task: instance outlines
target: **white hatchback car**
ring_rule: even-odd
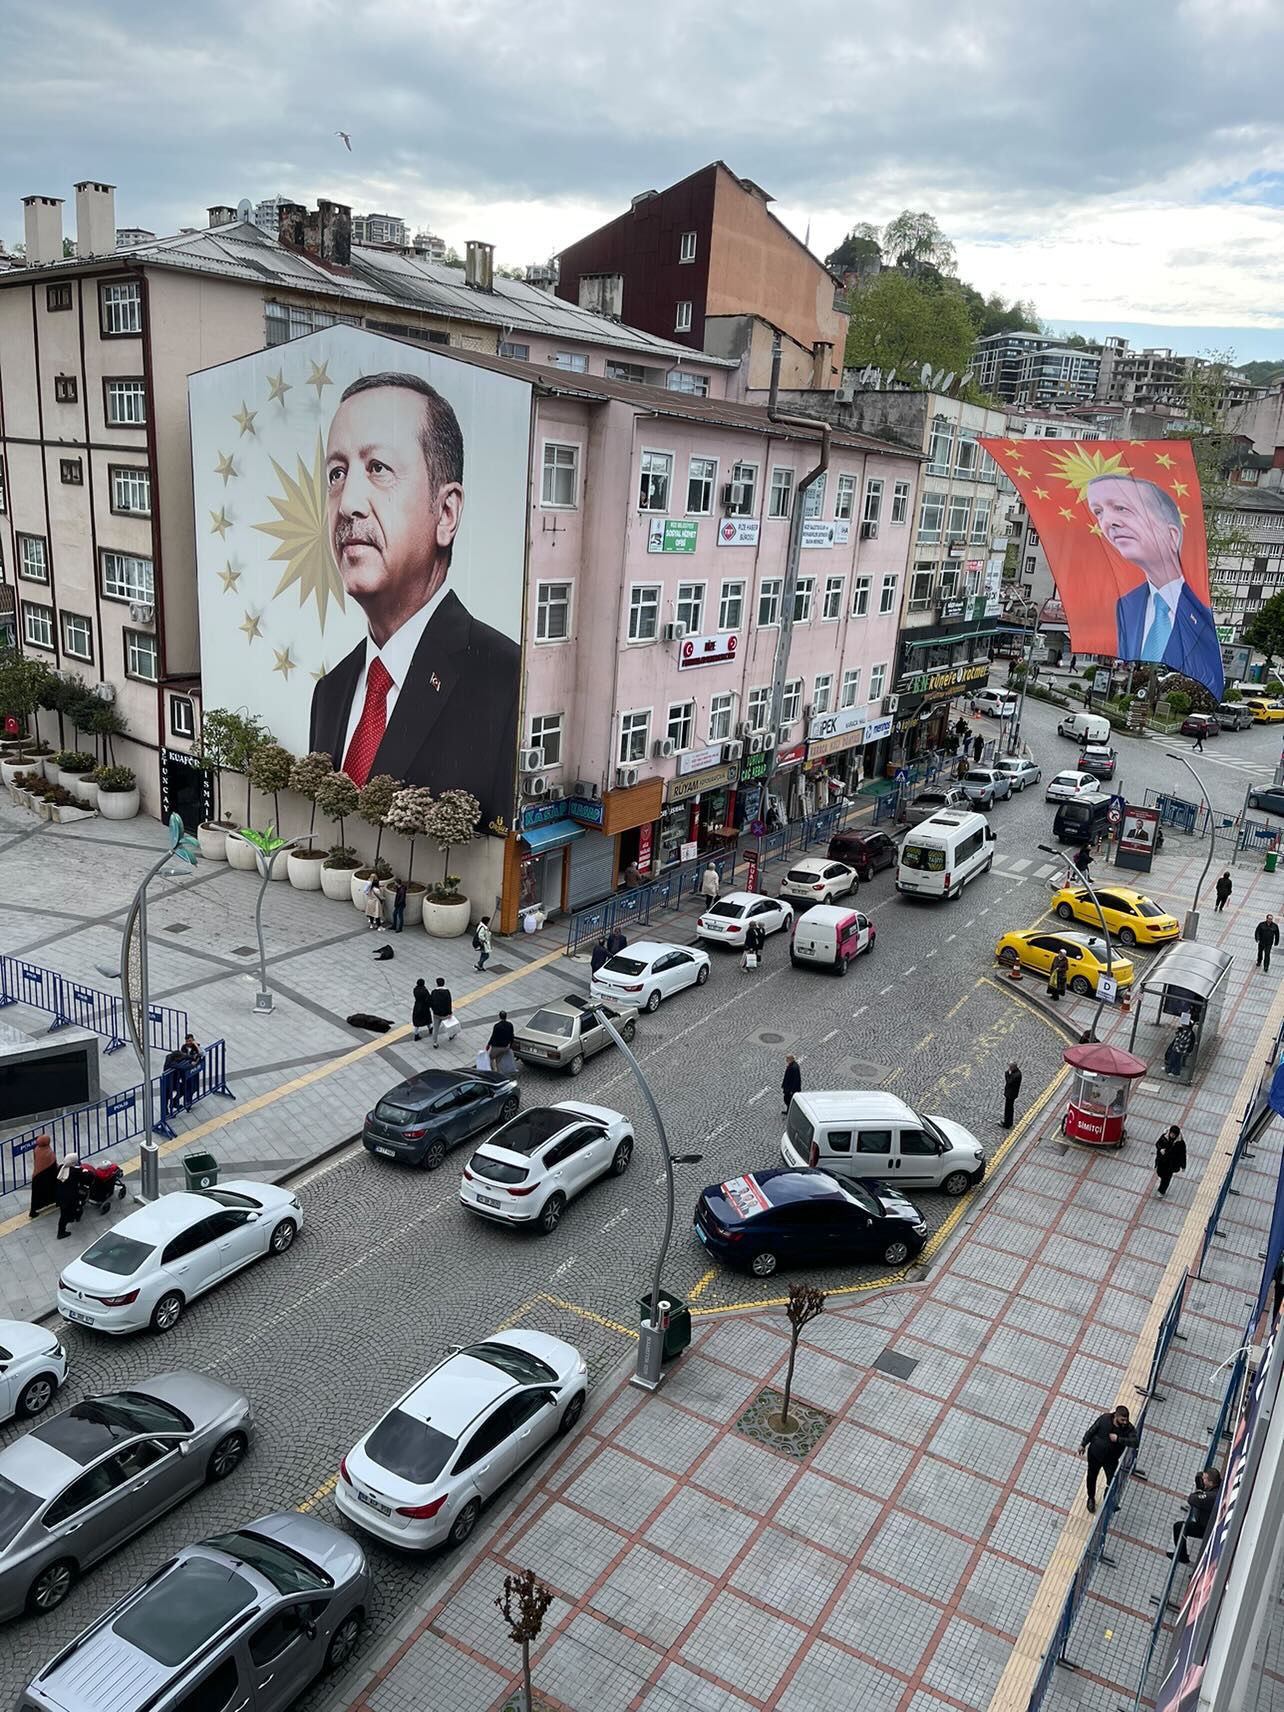
[[[597,1178],[607,1175],[622,1176],[629,1167],[635,1140],[631,1121],[614,1110],[582,1102],[563,1101],[548,1107],[530,1107],[499,1128],[475,1151],[463,1173],[459,1190],[461,1204],[475,1214],[507,1225],[536,1226],[546,1234],[557,1228],[567,1203]]]
[[[791,866],[780,886],[780,896],[803,900],[808,904],[828,904],[843,896],[853,895],[859,889],[860,879],[855,868],[827,857],[804,857]]]
[[[483,1504],[548,1441],[571,1430],[581,1415],[587,1392],[587,1364],[582,1354],[567,1342],[537,1331],[509,1328],[467,1348],[455,1348],[401,1398],[340,1462],[336,1505],[346,1518],[383,1540],[405,1549],[426,1550],[445,1541],[459,1545],[474,1531]]]
[[[1040,767],[1032,760],[1026,757],[1005,757],[995,761],[995,769],[1009,779],[1012,792],[1022,791],[1030,785],[1040,783],[1042,775]]]
[[[795,913],[789,904],[753,892],[737,891],[725,895],[709,906],[697,920],[697,936],[710,942],[739,948],[744,945],[747,931],[751,924],[758,925],[767,936],[790,927]]]
[[[58,1282],[57,1307],[63,1318],[75,1324],[118,1335],[149,1328],[160,1333],[171,1330],[190,1301],[262,1255],[282,1255],[290,1249],[303,1222],[302,1205],[288,1189],[248,1180],[229,1182],[204,1191],[170,1193],[126,1216],[65,1268]]]
[[[1092,773],[1076,770],[1066,770],[1058,773],[1049,780],[1045,793],[1045,801],[1072,800],[1081,796],[1097,792],[1101,787],[1101,783]]]
[[[702,985],[708,980],[710,965],[708,953],[699,948],[659,942],[638,941],[609,959],[592,977],[589,994],[593,1000],[622,1003],[654,1013],[663,998],[692,985]]]
[[[45,1328],[25,1321],[2,1319],[0,1323],[0,1419],[32,1417],[47,1408],[69,1371],[67,1352],[56,1336]]]

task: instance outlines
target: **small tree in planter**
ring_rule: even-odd
[[[248,775],[250,784],[265,794],[271,794],[274,807],[273,828],[280,826],[279,793],[290,786],[294,757],[279,743],[269,740],[255,747],[249,758]]]
[[[265,745],[274,741],[258,716],[245,712],[237,712],[230,715],[230,742],[225,764],[230,770],[246,776],[246,808],[244,819],[247,824],[251,821],[252,789],[251,769],[256,752]]]
[[[554,1596],[536,1577],[534,1571],[529,1569],[519,1575],[506,1574],[503,1594],[495,1598],[495,1604],[502,1614],[509,1631],[509,1638],[522,1648],[522,1685],[518,1704],[519,1712],[532,1712],[532,1688],[529,1650],[540,1634],[545,1616]]]
[[[320,782],[316,794],[316,806],[324,817],[338,823],[339,845],[344,847],[344,821],[358,811],[359,794],[353,781],[345,772],[332,772],[328,778]]]
[[[373,775],[359,793],[358,813],[367,824],[377,829],[375,857],[373,865],[376,872],[379,868],[382,836],[386,823],[386,818],[395,796],[402,787],[401,782],[389,775]]]
[[[224,708],[210,708],[203,711],[199,740],[193,752],[197,765],[203,770],[213,775],[215,813],[214,826],[231,830],[235,824],[232,818],[224,818],[222,792],[222,770],[230,764],[229,759],[233,746],[233,730],[236,716]]]
[[[474,795],[461,789],[448,789],[433,801],[427,817],[426,833],[433,838],[444,855],[443,880],[432,888],[432,898],[435,903],[458,904],[468,901],[457,891],[459,877],[448,874],[450,849],[469,843],[476,837],[480,818],[480,804]]]
[[[789,1415],[789,1409],[798,1343],[802,1330],[823,1311],[826,1299],[826,1292],[805,1285],[791,1284],[786,1312],[790,1327],[790,1351],[779,1415],[768,1417],[768,1425],[783,1434],[798,1431],[798,1423]]]
[[[39,734],[34,724],[34,716],[47,682],[53,676],[45,664],[7,648],[0,655],[0,716],[12,716],[25,728],[30,724],[29,741],[23,745],[25,752],[31,753],[39,742]]]
[[[312,752],[294,760],[290,771],[289,788],[305,798],[310,804],[310,812],[307,849],[299,852],[300,856],[315,856],[316,852],[313,847],[318,792],[325,781],[334,776],[334,768],[330,756],[323,752]]]
[[[85,716],[89,721],[87,732],[94,737],[97,752],[106,766],[114,764],[113,739],[126,735],[125,721],[114,705],[92,697],[94,705],[86,710]]]
[[[405,786],[395,792],[385,816],[385,825],[392,831],[408,839],[410,848],[407,875],[407,886],[413,885],[413,867],[415,840],[426,834],[433,801],[430,791],[425,787]]]

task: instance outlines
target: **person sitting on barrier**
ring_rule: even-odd
[[[190,1112],[194,1102],[199,1095],[200,1074],[203,1063],[203,1052],[194,1036],[188,1033],[181,1049],[181,1079],[180,1086],[184,1109]]]
[[[1187,1497],[1188,1512],[1185,1520],[1172,1523],[1174,1550],[1165,1554],[1170,1558],[1176,1557],[1180,1563],[1189,1564],[1190,1560],[1186,1547],[1189,1540],[1204,1540],[1217,1507],[1217,1497],[1222,1477],[1220,1471],[1214,1468],[1204,1468],[1197,1473],[1195,1488]]]
[[[1088,1512],[1095,1513],[1097,1508],[1096,1495],[1099,1474],[1104,1473],[1109,1484],[1126,1449],[1137,1445],[1138,1437],[1127,1406],[1117,1405],[1114,1409],[1097,1417],[1084,1435],[1079,1448],[1079,1455],[1087,1455],[1086,1489]]]

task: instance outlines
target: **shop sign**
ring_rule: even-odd
[[[681,644],[678,664],[679,670],[695,667],[734,662],[739,643],[737,633],[724,632],[711,635],[695,635],[686,637]]]
[[[803,743],[799,743],[777,751],[775,757],[775,765],[777,771],[797,765],[803,761],[807,746]]]
[[[604,805],[601,799],[570,798],[568,804],[570,818],[586,825],[599,826],[604,822]]]
[[[1001,598],[996,594],[985,597],[982,615],[987,618],[995,617],[999,615],[1001,608]]]
[[[698,840],[693,840],[682,843],[679,848],[679,857],[682,862],[694,861],[698,853]]]
[[[836,710],[815,716],[811,721],[808,730],[808,739],[813,742],[826,739],[864,727],[867,721],[868,711],[866,707],[852,707]]]
[[[818,519],[804,519],[802,526],[801,546],[805,548],[832,548],[834,544],[834,522]]]
[[[984,662],[962,662],[933,672],[912,674],[898,686],[898,692],[910,695],[918,695],[928,700],[948,699],[964,688],[979,688],[989,679],[990,662]]]
[[[865,740],[865,727],[859,727],[846,733],[810,742],[807,747],[807,754],[809,763],[831,755],[862,746]]]
[[[747,755],[740,767],[739,778],[742,784],[761,782],[767,778],[771,768],[772,756],[767,750]]]
[[[759,545],[760,529],[760,520],[755,518],[737,517],[725,517],[720,522],[717,534],[717,546],[722,547],[755,547]]]
[[[718,765],[721,760],[721,745],[707,747],[687,751],[678,756],[677,771],[680,777],[705,770]]]
[[[558,800],[550,803],[528,805],[522,809],[520,823],[522,831],[550,824],[569,817],[570,809],[569,801]]]
[[[966,602],[962,600],[950,600],[943,603],[941,611],[942,620],[947,622],[961,619],[965,612]]]
[[[833,523],[833,539],[835,545],[847,545],[850,541],[850,520],[840,520]]]
[[[982,569],[983,561],[979,559],[969,559],[964,562],[964,569],[970,573],[979,573]]]
[[[692,554],[696,551],[698,526],[695,521],[652,518],[649,523],[647,553],[663,553]]]
[[[734,765],[724,765],[685,777],[668,780],[665,791],[665,802],[670,803],[689,801],[706,791],[710,791],[736,784],[739,769]]]
[[[651,868],[653,851],[653,829],[650,822],[639,829],[638,852],[636,863],[638,870],[642,873],[649,873]]]
[[[893,720],[891,716],[887,716],[875,721],[868,725],[865,732],[865,740],[866,744],[880,740],[889,736],[892,730]]]

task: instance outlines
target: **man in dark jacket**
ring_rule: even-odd
[[[506,1011],[501,1010],[493,1027],[486,1047],[492,1071],[501,1071],[505,1057],[510,1057],[515,1035],[514,1027],[508,1020]]]
[[[1108,1485],[1126,1448],[1138,1444],[1137,1434],[1127,1407],[1119,1405],[1112,1410],[1097,1417],[1081,1440],[1079,1455],[1087,1455],[1086,1490],[1088,1511],[1095,1514],[1098,1477],[1104,1472]]]
[[[974,762],[979,764],[981,760],[984,750],[984,738],[979,732],[975,737],[973,743],[973,758]]]
[[[1279,943],[1280,937],[1279,927],[1270,913],[1255,928],[1254,936],[1257,947],[1257,965],[1269,972],[1271,954],[1274,947]]]
[[[443,977],[437,977],[435,985],[428,997],[431,1014],[431,1030],[434,1050],[438,1047],[441,1028],[446,1019],[453,1015],[453,997]]]
[[[421,1038],[421,1031],[431,1023],[431,1014],[430,997],[423,978],[418,978],[413,989],[412,1018],[413,1037],[416,1042]]]
[[[792,1098],[801,1091],[802,1085],[801,1070],[794,1056],[786,1055],[786,1067],[781,1081],[782,1097],[782,1115],[787,1115]]]
[[[1003,1128],[1011,1129],[1013,1123],[1015,1104],[1019,1094],[1022,1082],[1022,1073],[1017,1062],[1011,1062],[1007,1068],[1004,1078],[1004,1105]]]
[[[609,959],[611,955],[605,938],[601,938],[594,946],[591,955],[591,971],[594,975]]]
[[[1202,1470],[1197,1474],[1195,1488],[1187,1497],[1188,1513],[1185,1522],[1177,1521],[1172,1524],[1174,1550],[1167,1553],[1170,1558],[1175,1554],[1181,1563],[1186,1564],[1190,1562],[1186,1547],[1189,1540],[1203,1540],[1216,1510],[1221,1479],[1220,1471],[1210,1468]]]
[[[1058,1002],[1065,995],[1068,969],[1068,959],[1064,951],[1059,950],[1055,953],[1049,973],[1047,989],[1047,996]]]
[[[1215,912],[1220,913],[1224,908],[1232,893],[1233,887],[1233,882],[1229,871],[1224,871],[1217,881],[1215,888],[1216,895]]]
[[[1156,1141],[1155,1168],[1158,1179],[1158,1194],[1165,1197],[1173,1175],[1185,1171],[1187,1164],[1186,1148],[1179,1126],[1173,1124]]]

